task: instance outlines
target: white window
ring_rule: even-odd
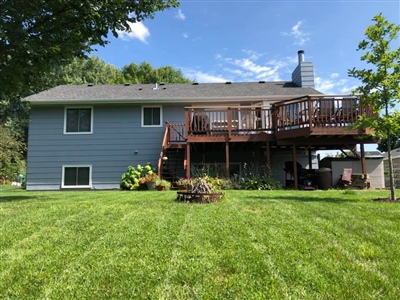
[[[62,169],[62,188],[91,188],[92,184],[92,179],[91,181],[92,173],[92,169],[91,165],[64,165]]]
[[[162,107],[160,106],[142,106],[142,127],[161,127],[162,125]]]
[[[91,134],[93,131],[93,107],[66,107],[64,114],[64,134]]]

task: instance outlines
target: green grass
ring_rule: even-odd
[[[400,292],[398,281],[400,277],[400,204],[371,202],[373,198],[388,196],[388,191],[228,191],[223,202],[211,204],[189,204],[175,202],[176,192],[134,192],[112,191],[72,192],[28,192],[20,190],[2,191],[0,195],[0,299],[398,299]]]
[[[5,190],[14,189],[12,190],[17,189],[23,189],[19,186],[13,186],[10,184],[1,184],[0,182],[0,191]],[[1,193],[0,196],[1,198]]]

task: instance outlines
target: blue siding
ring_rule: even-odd
[[[164,133],[164,127],[141,127],[141,105],[95,105],[93,116],[93,134],[78,134],[63,135],[64,117],[64,106],[42,107],[33,106],[31,113],[31,119],[28,144],[27,183],[27,190],[61,189],[62,165],[92,165],[92,184],[94,189],[119,188],[121,174],[126,171],[127,165],[135,165],[150,162],[156,167],[161,148],[161,144]],[[174,105],[163,105],[163,123],[168,120],[172,123],[184,123],[184,110],[182,106]],[[136,149],[139,154],[134,154]]]

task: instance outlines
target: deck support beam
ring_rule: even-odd
[[[225,145],[226,164],[226,177],[227,179],[230,178],[230,165],[229,148],[229,142],[226,142]]]
[[[294,145],[292,146],[292,150],[293,168],[294,185],[294,189],[297,190],[298,188],[298,175],[297,164],[297,160],[296,145]]]
[[[191,160],[191,144],[189,143],[187,143],[186,154],[186,178],[191,178],[190,160]]]
[[[271,167],[270,146],[270,142],[268,141],[266,141],[266,156],[267,170],[268,176],[271,176],[272,172]]]
[[[365,154],[364,143],[362,143],[360,144],[361,160],[361,166],[362,172],[363,174],[367,174],[366,161]]]
[[[309,170],[313,169],[312,168],[312,152],[310,148],[308,150],[308,156]]]

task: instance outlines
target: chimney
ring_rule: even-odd
[[[304,50],[299,50],[298,53],[298,65],[292,74],[292,82],[298,86],[301,87],[309,87],[314,88],[314,72],[313,63],[311,62],[305,62]]]
[[[304,50],[299,50],[298,53],[298,62],[299,64],[303,62],[304,62]]]

